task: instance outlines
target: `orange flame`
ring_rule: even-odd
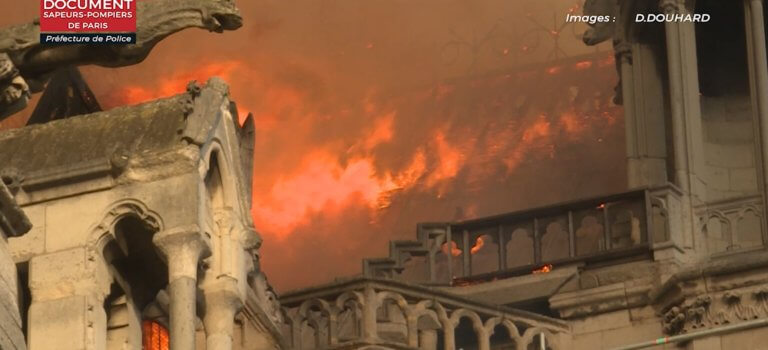
[[[475,254],[480,251],[483,247],[485,243],[483,237],[478,237],[476,240],[475,244],[473,246],[470,251],[471,254]]]
[[[462,254],[462,250],[458,249],[457,245],[455,241],[451,241],[450,244],[450,255],[454,257],[458,257]],[[448,254],[449,252],[448,243],[444,243],[442,246],[442,250],[444,254]]]
[[[542,274],[551,272],[553,268],[553,265],[549,264],[548,264],[532,271],[533,274]]]
[[[372,92],[357,101],[329,106],[301,84],[275,82],[239,61],[224,61],[202,65],[194,69],[175,73],[153,86],[129,86],[118,90],[107,98],[114,105],[130,104],[183,92],[189,80],[205,81],[209,76],[219,76],[232,84],[233,99],[238,102],[241,122],[248,111],[253,112],[257,131],[257,149],[270,164],[259,164],[254,177],[253,217],[258,228],[273,237],[282,238],[290,236],[297,228],[310,222],[313,215],[320,213],[338,214],[352,205],[370,209],[374,220],[377,212],[390,207],[399,192],[418,191],[443,197],[466,169],[466,182],[479,183],[496,175],[496,168],[479,166],[479,161],[490,162],[512,174],[523,161],[536,154],[555,157],[555,139],[564,134],[579,137],[590,130],[591,124],[583,112],[558,107],[554,118],[546,113],[521,116],[489,128],[489,137],[479,140],[475,130],[464,130],[451,124],[432,125],[425,134],[426,140],[407,147],[397,146],[398,163],[389,161],[381,154],[406,138],[418,138],[403,124],[403,113],[397,108],[384,103]],[[422,96],[438,104],[458,92],[456,85],[442,83],[429,88]],[[357,125],[344,128],[344,136],[319,138],[316,131],[337,120],[353,121]],[[471,86],[480,88],[487,84],[509,84],[524,73],[471,82]],[[596,116],[612,124],[616,117],[594,102],[596,106],[586,106],[602,112]],[[273,150],[286,147],[296,152],[281,152],[273,158],[266,158]],[[471,254],[481,250],[485,242],[480,237],[472,248]],[[562,67],[554,66],[542,73],[558,74]],[[486,107],[495,109],[503,105],[504,100],[499,100]],[[282,138],[269,140],[264,134],[279,133]],[[452,243],[451,254],[462,254]],[[477,206],[467,204],[474,217]],[[576,64],[578,68],[592,63],[585,61]],[[326,132],[331,135],[340,128]],[[237,94],[249,94],[246,99]]]

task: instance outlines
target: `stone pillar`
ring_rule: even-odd
[[[456,325],[449,321],[444,322],[443,326],[444,344],[444,350],[456,350],[455,343],[455,329]]]
[[[65,349],[72,350],[101,350],[106,349],[107,318],[103,303],[110,290],[111,278],[105,263],[100,254],[88,248],[81,247],[33,257],[30,263],[30,287],[32,295],[32,304],[28,313],[29,350]]]
[[[704,173],[703,142],[695,37],[694,23],[673,21],[665,23],[670,104],[671,108],[672,144],[674,156],[674,182],[683,192],[683,210],[685,247],[694,247],[694,234],[696,226],[694,207],[705,202],[706,187],[700,176]],[[689,13],[682,0],[661,0],[661,7],[664,13],[670,15],[684,15]]]
[[[475,328],[475,330],[478,340],[478,350],[490,350],[490,336],[487,331],[483,328]]]
[[[196,224],[184,227],[178,227],[158,233],[154,236],[153,241],[163,254],[168,262],[169,274],[170,318],[170,344],[171,350],[187,350],[195,348],[196,298],[198,265],[201,259],[210,255],[210,244],[209,239],[205,233],[201,231]]]
[[[656,46],[643,43],[634,43],[630,44],[625,42],[616,46],[615,50],[621,73],[621,85],[623,100],[625,122],[628,165],[628,188],[641,188],[656,187],[666,185],[668,181],[667,170],[667,152],[664,107],[664,85],[657,63],[656,54],[660,49]]]
[[[437,350],[437,331],[430,329],[426,329],[419,332],[419,350]]]
[[[378,341],[378,334],[377,313],[378,303],[376,291],[371,287],[366,287],[364,291],[364,303],[362,306],[362,336],[363,340],[368,342],[373,343]]]
[[[206,350],[233,350],[234,328],[234,322],[236,314],[242,309],[243,304],[236,289],[236,282],[231,280],[231,283],[223,283],[219,287],[204,288],[205,308],[204,322],[206,337]]]
[[[764,198],[768,199],[768,171],[765,170],[768,165],[768,67],[765,40],[765,29],[763,11],[763,0],[745,0],[745,10],[748,14],[747,22],[747,38],[752,40],[748,43],[750,57],[748,59],[753,82],[753,93],[754,99],[758,116],[759,134],[761,149],[761,156]]]
[[[639,187],[643,185],[642,172],[643,167],[638,143],[641,137],[638,133],[637,122],[635,117],[634,102],[635,96],[633,83],[632,58],[632,53],[630,48],[626,43],[622,45],[615,47],[616,57],[620,71],[622,103],[623,103],[625,124],[628,179],[628,184],[629,188]]]

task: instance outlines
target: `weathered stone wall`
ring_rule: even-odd
[[[13,182],[14,178],[4,177],[0,179],[0,350],[15,350],[26,349],[25,340],[22,330],[22,320],[19,305],[19,286],[16,265],[12,258],[7,241],[9,237],[22,235],[28,231],[31,226],[28,219],[18,206],[11,191],[5,184]]]
[[[750,195],[758,193],[755,149],[755,127],[753,123],[749,96],[733,95],[714,97],[701,96],[702,117],[704,124],[704,139],[706,166],[706,172],[704,176],[707,186],[707,200],[710,202]]]
[[[25,344],[24,336],[22,332],[22,323],[18,303],[18,284],[16,267],[9,252],[5,234],[0,228],[0,349],[7,350],[11,350],[26,349]]]
[[[575,320],[572,323],[572,334],[573,338],[572,349],[576,350],[587,349],[610,349],[622,346],[655,339],[663,336],[661,323],[649,306],[641,308],[625,309]],[[679,349],[671,344],[657,349]]]

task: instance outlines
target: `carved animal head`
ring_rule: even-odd
[[[234,0],[210,0],[202,3],[206,5],[206,12],[204,16],[206,22],[206,26],[212,31],[218,32],[222,32],[225,30],[236,30],[242,26],[242,17],[239,10],[236,6]]]

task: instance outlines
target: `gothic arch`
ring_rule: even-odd
[[[137,199],[124,199],[111,204],[103,216],[101,221],[92,228],[86,244],[92,249],[100,253],[109,241],[116,239],[114,229],[116,224],[122,219],[128,216],[133,216],[140,220],[156,232],[162,231],[164,227],[162,219],[159,214],[151,210],[141,201]]]
[[[199,167],[199,172],[202,179],[204,179],[204,185],[208,186],[212,185],[221,187],[214,190],[220,190],[221,202],[220,207],[225,208],[240,209],[237,193],[237,182],[240,178],[234,172],[233,165],[229,155],[217,140],[213,140],[204,150],[201,150],[201,161]],[[217,183],[209,183],[209,180],[218,180]],[[218,176],[218,178],[211,177]]]

